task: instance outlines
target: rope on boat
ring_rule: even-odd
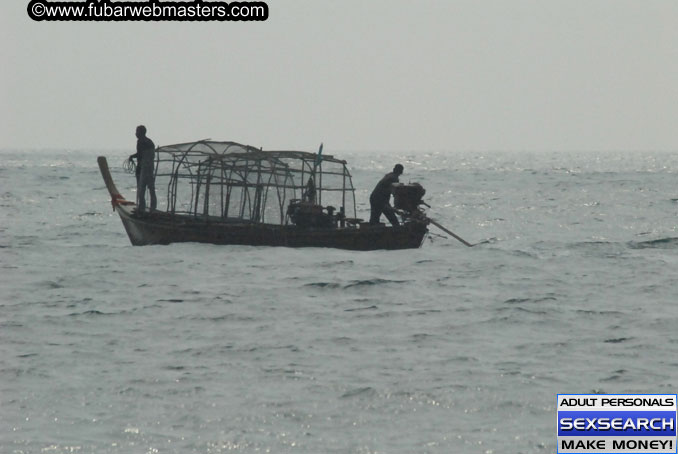
[[[122,205],[134,205],[134,203],[126,200],[122,195],[118,194],[112,194],[111,197],[111,204],[114,212],[116,208],[116,207]]]
[[[135,174],[136,170],[136,164],[134,160],[127,157],[124,161],[122,166],[125,172],[129,174]]]

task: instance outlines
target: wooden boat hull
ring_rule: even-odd
[[[281,225],[253,223],[222,222],[198,218],[186,215],[173,215],[163,212],[157,212],[139,217],[133,214],[137,207],[135,203],[125,200],[119,193],[112,180],[105,158],[99,157],[99,164],[102,175],[112,198],[113,207],[119,215],[132,244],[137,245],[167,244],[181,242],[195,242],[225,245],[281,246],[290,247],[323,247],[363,251],[385,249],[389,250],[419,248],[428,232],[426,220],[408,222],[398,227],[386,226],[370,226],[338,228],[302,228],[292,225]]]
[[[133,245],[166,244],[181,242],[195,242],[230,245],[280,246],[291,247],[324,247],[355,250],[401,249],[419,248],[427,232],[427,226],[422,223],[411,223],[398,227],[377,226],[368,228],[302,229],[295,226],[286,226],[263,224],[243,224],[212,222],[180,216],[167,217],[160,213],[139,218],[132,215],[131,210],[135,205],[116,207],[131,241]]]

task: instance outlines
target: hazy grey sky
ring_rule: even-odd
[[[673,150],[678,148],[678,2],[645,0],[520,1],[388,0],[268,0],[270,18],[266,22],[140,23],[33,22],[26,13],[27,0],[3,0],[0,9],[1,95],[0,148],[134,148],[134,127],[143,122],[157,145],[208,138],[239,141],[266,148],[315,149],[321,140],[333,150]]]

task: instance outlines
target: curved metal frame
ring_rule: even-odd
[[[271,196],[277,200],[281,225],[286,222],[285,204],[290,200],[297,199],[297,191],[304,191],[307,176],[313,175],[316,187],[318,204],[322,204],[322,191],[341,191],[341,206],[346,207],[346,193],[351,192],[353,205],[353,217],[356,217],[355,189],[345,161],[324,154],[318,166],[314,166],[318,154],[299,151],[266,151],[238,143],[203,140],[199,141],[160,147],[156,150],[156,178],[169,178],[167,185],[167,213],[171,215],[184,214],[210,219],[210,188],[216,185],[220,186],[219,195],[220,217],[226,219],[234,201],[234,189],[240,188],[240,201],[236,218],[250,222],[266,223],[266,210]],[[179,180],[187,180],[190,186],[189,211],[177,211],[177,200],[181,186]],[[341,180],[341,186],[323,187],[323,175],[337,177]],[[170,167],[169,173],[162,173],[166,166]],[[288,191],[293,191],[292,197],[288,200]],[[203,194],[202,208],[200,202],[201,190]],[[323,163],[333,164],[328,168]],[[330,168],[339,165],[337,170]],[[276,188],[275,194],[270,188]]]

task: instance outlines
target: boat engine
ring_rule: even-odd
[[[394,208],[402,211],[409,216],[421,212],[418,205],[424,205],[428,206],[422,199],[426,191],[419,183],[412,183],[406,184],[402,183],[392,184],[392,192],[394,196]]]

